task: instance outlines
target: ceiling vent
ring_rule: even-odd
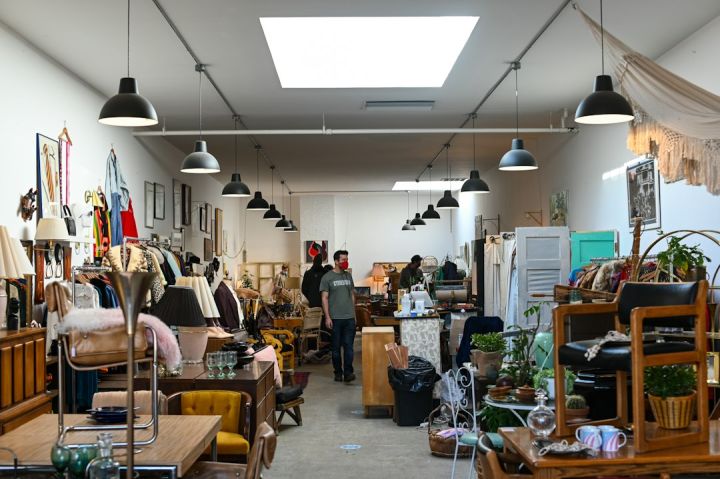
[[[401,100],[399,101],[365,101],[363,109],[367,110],[393,112],[427,111],[431,111],[433,109],[435,101],[433,100]]]

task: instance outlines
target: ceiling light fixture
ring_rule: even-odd
[[[195,70],[199,75],[199,127],[200,139],[195,142],[194,152],[185,157],[181,166],[181,172],[186,173],[200,174],[215,173],[220,172],[220,167],[216,158],[207,151],[207,144],[202,138],[202,77],[206,67],[202,64],[195,64]]]
[[[231,181],[222,189],[222,197],[246,197],[250,196],[250,188],[241,180],[241,176],[238,172],[238,159],[237,136],[235,136],[234,143],[234,148],[235,168],[234,172],[231,176]],[[235,129],[237,130],[239,116],[235,115],[233,117],[235,125]]]
[[[130,0],[127,0],[127,7],[127,77],[121,78],[118,93],[106,101],[101,110],[98,121],[103,124],[114,126],[134,127],[149,126],[157,124],[158,120],[156,112],[151,102],[139,94],[137,80],[130,76]]]
[[[275,228],[283,230],[290,227],[290,224],[285,215],[281,215],[281,219],[275,224]],[[284,205],[284,197],[282,196],[284,188],[285,183],[284,180],[281,180],[281,196],[283,203],[283,207]]]
[[[429,190],[430,198],[430,202],[426,210],[422,215],[422,220],[432,220],[430,221],[440,220],[440,215],[434,208],[432,200],[432,189]],[[432,164],[428,164],[429,178],[431,184],[432,182]]]
[[[273,165],[270,167],[271,171],[271,201],[270,207],[265,213],[263,217],[264,220],[273,221],[279,220],[281,217],[281,213],[276,209],[276,205],[274,203],[274,172],[275,166]]]
[[[259,158],[260,150],[262,149],[261,145],[255,145],[256,155],[256,161],[257,183],[257,189],[252,200],[249,201],[246,209],[250,211],[265,211],[269,210],[270,206],[266,200],[262,198],[262,194],[259,188]]]
[[[473,168],[470,173],[470,178],[466,180],[461,189],[461,193],[472,193],[474,194],[489,193],[489,188],[486,182],[483,181],[480,177],[479,172],[476,168],[476,136],[474,132],[472,135],[473,143]],[[475,129],[475,121],[477,116],[474,112],[471,116],[473,129]]]
[[[291,233],[298,232],[298,228],[294,225],[293,221],[291,219],[287,222],[289,223],[289,227],[284,230],[284,232],[289,233]],[[292,192],[288,189],[288,198],[290,206],[290,218],[292,215],[292,196],[291,198]]]
[[[421,218],[421,216],[419,212],[419,189],[416,189],[416,211],[414,219],[411,220],[410,224],[414,226],[425,226],[426,222]],[[419,182],[419,179],[416,179],[416,182]]]
[[[408,213],[407,217],[406,222],[402,227],[402,231],[414,231],[416,230],[415,226],[412,225],[409,218],[410,218],[410,193],[408,189],[407,194],[407,213]]]
[[[505,171],[523,171],[534,170],[538,168],[537,162],[533,155],[528,150],[524,149],[523,140],[519,138],[519,107],[518,84],[518,69],[521,67],[520,62],[513,62],[512,67],[515,72],[515,88],[516,110],[516,136],[512,141],[511,149],[503,155],[499,164],[499,169]]]
[[[459,204],[457,200],[452,196],[450,189],[445,189],[443,196],[436,205],[437,209],[455,209],[459,208]],[[449,160],[449,152],[450,144],[448,143],[444,145],[446,154],[446,158],[447,178],[450,179],[451,175]]]
[[[582,101],[577,108],[575,116],[575,122],[583,124],[610,124],[628,122],[634,118],[633,109],[627,100],[620,94],[614,91],[611,76],[605,75],[604,64],[604,36],[603,13],[603,0],[600,0],[600,22],[601,44],[601,56],[602,74],[596,77],[594,85],[594,91]]]

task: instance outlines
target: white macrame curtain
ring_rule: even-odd
[[[708,191],[714,195],[720,195],[720,97],[674,74],[643,55],[633,50],[605,30],[604,34],[606,55],[622,92],[631,102],[636,113],[627,140],[627,147],[637,155],[652,154],[657,156],[659,170],[667,183],[684,179],[691,185],[705,185]],[[596,38],[600,42],[600,26],[576,5],[577,10]]]

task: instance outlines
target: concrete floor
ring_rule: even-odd
[[[304,393],[305,404],[301,406],[303,426],[298,428],[286,414],[281,426],[276,454],[271,469],[264,471],[263,476],[267,479],[296,478],[330,479],[345,478],[377,479],[392,477],[399,479],[420,478],[449,478],[453,460],[431,456],[428,443],[427,429],[397,426],[383,409],[372,410],[371,418],[365,418],[362,403],[362,377],[359,335],[357,335],[354,364],[357,380],[349,384],[334,382],[331,364],[305,365],[296,370],[311,372],[308,385]],[[467,477],[469,460],[458,460],[458,471],[456,477]],[[349,444],[360,445],[360,449],[344,450],[340,446]]]

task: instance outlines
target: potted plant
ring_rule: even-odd
[[[582,395],[572,394],[567,396],[566,397],[566,417],[568,421],[572,420],[583,419],[587,418],[589,412],[589,408],[585,399]]]
[[[555,398],[555,384],[554,379],[555,373],[553,368],[547,368],[539,371],[533,376],[533,384],[536,390],[537,389],[543,388],[547,393],[549,399],[554,400]],[[565,384],[566,394],[570,394],[573,392],[574,386],[577,376],[569,369],[565,368],[566,383]]]
[[[471,349],[473,365],[477,368],[480,375],[486,377],[489,373],[493,373],[488,369],[493,368],[495,374],[500,370],[505,352],[506,348],[505,340],[500,332],[494,332],[490,333],[476,333],[471,336],[471,346],[475,349]]]
[[[668,245],[666,250],[658,254],[658,260],[659,266],[670,274],[677,274],[677,276],[686,281],[695,281],[705,279],[706,275],[705,261],[712,261],[700,250],[699,245],[689,246],[682,243],[680,238],[673,236],[669,236]]]
[[[668,429],[683,429],[689,426],[695,409],[696,399],[696,393],[695,389],[697,379],[695,370],[689,365],[676,364],[676,365],[655,366],[646,368],[644,373],[645,389],[647,393],[653,414],[661,428]]]
[[[525,385],[529,385],[536,371],[536,367],[533,364],[533,353],[536,336],[540,328],[540,311],[543,303],[538,303],[527,309],[523,314],[528,320],[528,328],[521,328],[514,325],[509,328],[518,330],[518,334],[513,339],[512,346],[508,354],[510,359],[501,373],[511,376],[515,385],[519,387]],[[532,316],[536,316],[536,320],[535,325],[528,319]]]

